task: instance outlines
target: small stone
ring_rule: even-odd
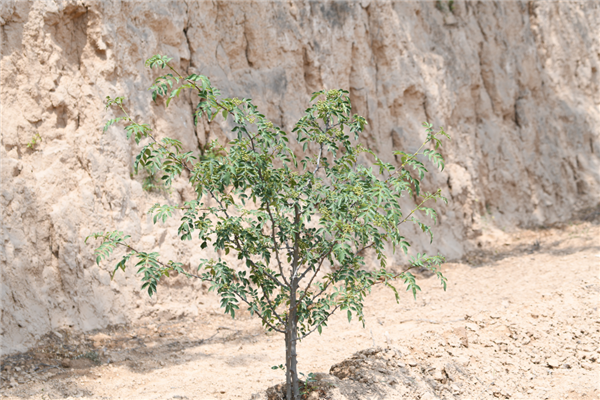
[[[479,330],[479,326],[477,324],[473,323],[466,323],[465,326],[465,328],[470,330],[474,332],[477,332]]]
[[[511,393],[506,391],[507,390],[498,390],[493,392],[494,397],[507,399],[511,397]]]
[[[444,375],[440,369],[436,369],[434,373],[433,374],[433,378],[437,381],[441,382],[445,381],[445,377]]]
[[[561,364],[560,363],[557,359],[553,358],[549,358],[547,361],[547,365],[552,368],[559,368]]]
[[[456,362],[461,365],[464,366],[468,366],[470,363],[470,358],[467,356],[461,355],[456,358]]]
[[[592,365],[589,363],[585,362],[581,362],[581,367],[584,369],[588,370],[592,370]]]
[[[454,336],[449,337],[448,340],[448,345],[455,348],[461,347],[461,342],[460,338],[453,335]]]
[[[417,364],[416,360],[412,359],[410,360],[408,360],[407,363],[410,367],[416,367],[417,365]]]
[[[452,384],[450,387],[451,391],[452,389],[452,394],[457,395],[462,393],[462,391],[456,384]]]

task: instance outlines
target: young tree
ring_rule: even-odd
[[[313,93],[310,107],[292,129],[293,137],[267,119],[249,99],[224,98],[205,76],[194,74],[184,77],[169,64],[170,58],[158,55],[147,60],[146,65],[152,68],[168,68],[170,72],[157,78],[151,88],[153,100],[165,95],[166,105],[184,89],[195,90],[199,99],[195,113],[195,122],[204,115],[211,121],[219,115],[232,121],[237,138],[224,146],[215,141],[209,144],[200,158],[181,150],[181,142],[168,138],[159,139],[148,125],[135,122],[125,110],[123,97],[107,98],[107,107],[117,106],[124,115],[108,121],[104,128],[123,120],[128,137],[147,142],[134,160],[135,173],[141,167],[155,173],[159,170],[166,188],[179,176],[188,180],[196,195],[195,199],[176,206],[155,204],[150,210],[155,224],[180,212],[181,224],[178,231],[181,240],[199,239],[201,250],[209,246],[237,256],[238,265],[231,265],[223,259],[203,259],[195,273],[184,269],[181,262],[160,260],[159,254],[134,249],[123,232],[96,233],[90,236],[102,241],[95,253],[98,264],[120,245],[127,250],[116,265],[112,275],[133,258],[149,295],[156,292],[159,281],[173,271],[211,283],[210,289],[218,292],[224,311],[234,317],[241,303],[260,318],[265,329],[285,334],[287,399],[300,399],[296,343],[315,331],[320,333],[331,315],[338,310],[346,310],[349,322],[354,315],[364,324],[363,301],[374,285],[383,284],[399,295],[392,282],[399,278],[414,295],[420,290],[410,269],[426,267],[438,275],[445,289],[445,280],[439,269],[444,257],[419,254],[411,257],[408,269],[396,274],[386,268],[386,244],[407,254],[409,243],[402,233],[402,223],[412,222],[433,239],[430,228],[415,217],[420,211],[435,220],[436,212],[423,203],[443,198],[440,189],[430,194],[421,190],[421,182],[427,170],[418,158],[423,155],[442,170],[445,163],[437,150],[440,145],[440,136],[447,136],[442,128],[436,134],[431,124],[424,123],[428,138],[415,153],[395,152],[401,159],[399,167],[384,162],[357,141],[366,124],[364,117],[351,114],[351,105],[347,90],[330,90]],[[416,200],[414,209],[403,212],[399,203],[407,195]],[[365,266],[365,252],[373,252],[378,258],[378,266]],[[290,146],[291,139],[304,150],[295,154]],[[358,161],[361,154],[371,159],[371,165]]]

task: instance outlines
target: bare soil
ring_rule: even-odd
[[[423,275],[420,279],[421,292],[415,301],[409,293],[402,293],[400,303],[396,304],[390,291],[378,289],[369,297],[366,308],[367,324],[365,328],[357,322],[348,323],[345,315],[335,316],[321,336],[314,334],[299,345],[299,367],[306,373],[316,373],[317,382],[306,398],[358,398],[457,399],[507,398],[524,399],[600,399],[600,318],[598,310],[600,293],[600,226],[597,222],[576,222],[559,227],[505,233],[497,231],[484,235],[480,251],[470,254],[461,261],[445,264],[442,268],[450,283],[445,293],[435,277]],[[48,334],[30,351],[2,358],[0,396],[12,399],[48,399],[63,398],[102,399],[233,399],[266,398],[265,389],[283,381],[283,373],[270,367],[283,362],[284,350],[282,337],[264,332],[257,319],[243,313],[234,321],[220,312],[216,298],[206,298],[214,303],[213,310],[194,318],[185,317],[158,324],[113,327],[84,334],[62,331]]]

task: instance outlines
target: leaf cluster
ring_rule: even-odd
[[[196,194],[196,199],[180,205],[156,204],[149,210],[155,224],[177,216],[180,220],[178,234],[181,240],[198,240],[201,250],[210,247],[233,257],[226,259],[204,258],[194,272],[184,270],[180,263],[159,261],[159,254],[136,251],[127,242],[128,237],[120,232],[99,233],[90,236],[103,241],[96,251],[97,263],[107,258],[118,245],[128,250],[114,269],[124,269],[128,260],[134,256],[147,293],[153,294],[161,278],[175,271],[210,282],[210,289],[218,293],[224,310],[233,317],[241,304],[260,317],[266,329],[283,332],[292,317],[296,320],[299,340],[315,331],[320,333],[334,311],[345,310],[349,321],[355,316],[364,323],[363,302],[374,285],[381,284],[391,288],[398,297],[394,282],[399,279],[414,296],[420,289],[410,269],[427,267],[438,276],[445,287],[446,281],[439,269],[444,257],[418,254],[410,259],[409,267],[398,274],[387,269],[387,246],[408,253],[410,244],[404,235],[404,222],[414,223],[433,240],[430,226],[416,217],[423,214],[435,222],[437,217],[435,210],[423,204],[430,201],[445,200],[440,190],[431,193],[422,190],[421,183],[428,170],[423,162],[427,160],[442,171],[445,162],[439,150],[442,137],[447,136],[443,129],[436,132],[431,124],[425,123],[426,140],[415,153],[395,152],[400,158],[400,166],[385,162],[358,141],[368,122],[363,117],[353,114],[348,90],[315,91],[304,114],[289,133],[274,124],[248,99],[222,97],[207,77],[194,74],[184,77],[173,68],[168,57],[155,56],[147,61],[146,66],[171,71],[156,78],[151,88],[153,100],[166,97],[166,105],[184,90],[190,90],[198,96],[195,121],[204,116],[211,120],[219,116],[230,121],[237,137],[225,146],[215,142],[209,144],[201,157],[184,151],[179,140],[155,137],[149,125],[136,123],[124,109],[124,97],[107,98],[107,107],[115,106],[125,115],[108,121],[105,127],[123,121],[128,136],[144,144],[134,163],[136,174],[140,167],[160,176],[165,189],[180,177],[186,178]],[[365,263],[366,252],[374,252],[379,264],[373,268]],[[418,200],[414,208],[405,210],[400,206],[405,198]]]

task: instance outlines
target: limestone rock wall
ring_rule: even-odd
[[[252,97],[270,119],[289,129],[305,108],[311,92],[323,88],[348,88],[357,112],[368,118],[369,128],[362,142],[392,162],[392,149],[413,149],[423,137],[422,120],[445,126],[453,139],[444,148],[448,168],[428,181],[443,187],[451,204],[437,207],[443,215],[435,230],[438,240],[430,247],[424,238],[408,231],[416,246],[457,258],[480,241],[487,228],[547,224],[568,219],[580,209],[596,205],[600,196],[600,4],[595,1],[455,1],[451,11],[447,1],[431,2],[355,1],[347,2],[273,1],[28,1],[0,1],[1,57],[1,194],[1,353],[21,351],[48,331],[68,328],[88,330],[145,318],[164,318],[197,313],[206,291],[200,284],[171,279],[151,301],[142,293],[132,269],[110,281],[107,265],[96,266],[92,256],[93,246],[83,241],[90,232],[112,229],[126,230],[140,248],[153,249],[193,265],[202,254],[197,246],[180,244],[167,225],[153,225],[144,212],[156,201],[175,201],[187,195],[182,185],[170,194],[143,191],[140,178],[132,176],[132,159],[137,148],[117,127],[102,134],[102,123],[113,114],[102,107],[105,96],[127,95],[130,110],[162,134],[180,139],[192,151],[213,138],[225,140],[229,134],[223,121],[194,127],[191,115],[194,99],[183,97],[167,110],[152,104],[147,91],[153,76],[142,64],[147,57],[157,53],[170,55],[181,70],[208,75],[227,94]],[[26,147],[37,134],[42,138],[36,145]]]

